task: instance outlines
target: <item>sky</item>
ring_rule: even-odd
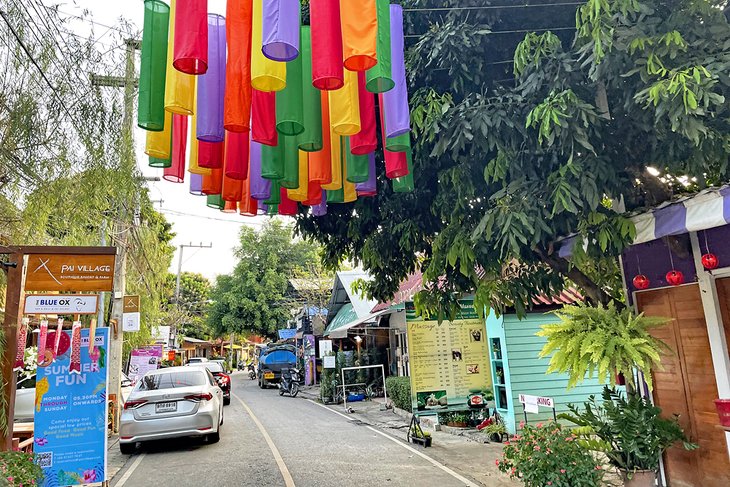
[[[176,253],[170,268],[171,272],[176,273],[178,268],[180,244],[207,245],[212,244],[213,248],[185,248],[183,252],[182,270],[200,273],[213,280],[216,275],[230,273],[236,262],[232,251],[237,246],[239,230],[244,224],[260,228],[266,217],[250,218],[227,214],[205,207],[205,197],[189,195],[187,175],[185,183],[177,184],[162,180],[162,169],[148,168],[147,157],[144,153],[145,131],[136,127],[134,135],[138,165],[145,177],[160,177],[160,182],[148,182],[151,200],[163,200],[153,203],[173,225],[173,231],[176,235],[172,243],[176,246]],[[112,41],[106,26],[117,26],[121,17],[141,31],[143,23],[143,0],[41,0],[46,6],[57,5],[61,16],[81,15],[84,10],[88,10],[93,21],[99,23],[94,26],[95,37],[100,43]],[[68,26],[82,35],[88,35],[93,24],[71,19]],[[209,0],[209,12],[225,14],[225,0]],[[139,53],[136,60],[139,68]]]

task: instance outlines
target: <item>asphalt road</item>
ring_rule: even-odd
[[[261,390],[241,372],[233,375],[233,395],[231,405],[226,407],[220,443],[208,444],[200,439],[185,439],[144,444],[112,481],[112,487],[132,487],[153,485],[159,487],[206,486],[259,486],[340,487],[344,485],[371,486],[403,486],[434,487],[469,485],[446,467],[416,451],[407,444],[387,433],[360,423],[311,401],[301,398],[280,397],[275,389]]]

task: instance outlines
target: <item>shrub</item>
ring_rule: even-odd
[[[559,424],[551,422],[545,425],[539,423],[535,426],[520,424],[523,428],[522,435],[517,435],[505,444],[502,460],[496,461],[499,470],[521,481],[528,487],[591,487],[600,486],[604,471],[588,450],[583,448],[575,441],[577,437],[567,429],[563,429]]]
[[[391,376],[386,378],[386,387],[388,396],[390,397],[395,407],[411,412],[412,409],[410,378],[408,377],[395,377]]]
[[[20,451],[5,451],[0,453],[0,485],[17,486],[26,486],[39,485],[43,477],[42,469],[34,461],[33,454]]]

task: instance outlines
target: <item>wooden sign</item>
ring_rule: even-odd
[[[94,294],[65,295],[57,294],[28,294],[25,298],[24,314],[96,314],[98,309],[98,300],[99,296]]]
[[[28,256],[28,264],[25,285],[26,291],[59,291],[63,292],[84,291],[113,291],[113,283],[115,259],[115,255],[77,255],[55,254],[34,254]]]
[[[123,313],[134,313],[140,311],[140,299],[139,295],[128,295],[124,296],[123,307]]]

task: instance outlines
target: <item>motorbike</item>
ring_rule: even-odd
[[[279,395],[282,396],[286,393],[295,398],[299,391],[300,371],[296,368],[292,368],[290,369],[282,369],[281,376],[281,380],[279,384]]]
[[[256,371],[254,366],[252,365],[254,364],[249,364],[248,367],[248,373],[249,377],[251,380],[255,380],[257,377]]]

